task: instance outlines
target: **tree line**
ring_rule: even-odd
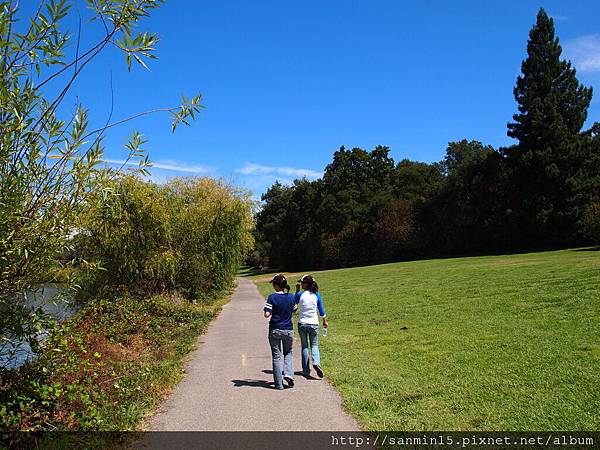
[[[513,93],[519,109],[508,126],[507,135],[517,141],[514,145],[497,149],[477,141],[463,140],[449,143],[443,160],[435,163],[424,163],[405,159],[397,163],[390,157],[388,146],[378,146],[371,151],[342,147],[335,153],[322,178],[314,181],[299,179],[289,186],[276,182],[262,196],[263,205],[256,217],[256,247],[250,262],[256,265],[267,265],[289,269],[335,267],[382,262],[417,257],[556,248],[597,242],[600,237],[600,123],[595,123],[588,129],[583,129],[593,91],[579,82],[571,62],[561,58],[562,50],[551,19],[542,8],[529,35],[526,56]]]

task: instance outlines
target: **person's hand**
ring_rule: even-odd
[[[328,327],[328,322],[326,318],[323,318],[322,323],[323,323],[323,327]]]

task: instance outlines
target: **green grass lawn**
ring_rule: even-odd
[[[330,321],[329,335],[321,339],[322,361],[327,377],[341,393],[346,408],[369,430],[600,430],[600,251],[580,249],[529,254],[416,261],[321,272],[316,273]],[[268,276],[254,276],[262,292],[269,293]]]

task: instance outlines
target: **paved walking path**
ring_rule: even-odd
[[[231,300],[201,338],[201,343],[187,366],[185,377],[155,415],[148,420],[149,429],[157,431],[329,431],[360,431],[356,421],[342,410],[339,394],[324,380],[309,380],[298,374],[301,370],[299,341],[295,340],[294,354],[295,388],[280,391],[273,389],[271,356],[267,338],[267,320],[263,316],[262,309],[265,300],[259,293],[255,285],[248,280],[240,279],[239,284]],[[327,370],[327,354],[323,355],[324,369]]]

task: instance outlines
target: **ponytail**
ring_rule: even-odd
[[[278,274],[271,279],[271,283],[283,289],[288,293],[289,293],[290,289],[291,289],[288,283],[286,278],[282,274]]]
[[[307,287],[305,289],[312,293],[316,294],[318,292],[319,288],[314,277],[310,275],[303,275],[298,281],[298,282],[303,284],[303,289],[305,284]]]

